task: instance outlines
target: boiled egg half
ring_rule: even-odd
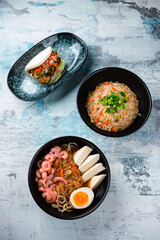
[[[72,205],[75,209],[82,209],[88,207],[92,202],[94,198],[94,193],[90,188],[86,187],[82,187],[82,188],[77,189],[71,193],[70,197],[70,201]]]

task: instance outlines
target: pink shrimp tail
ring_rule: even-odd
[[[64,182],[67,186],[67,181],[62,177],[56,177],[52,180],[55,182],[57,181],[61,181]]]

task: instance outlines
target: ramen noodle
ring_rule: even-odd
[[[46,202],[51,204],[55,208],[62,212],[67,211],[72,211],[73,209],[69,199],[72,192],[77,189],[83,187],[83,182],[82,175],[80,171],[74,161],[73,158],[74,153],[78,150],[78,145],[74,143],[68,143],[70,144],[65,144],[61,146],[56,146],[50,149],[50,152],[45,155],[37,164],[36,178],[35,180],[38,184],[39,191],[42,192],[42,197],[45,198]]]

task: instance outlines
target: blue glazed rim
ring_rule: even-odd
[[[18,59],[12,66],[7,76],[7,84],[9,89],[12,93],[15,96],[19,99],[25,101],[30,102],[38,100],[43,98],[51,94],[55,91],[60,87],[65,84],[65,83],[70,81],[76,74],[82,66],[86,60],[86,59],[88,55],[88,48],[86,44],[81,38],[74,34],[70,32],[60,32],[55,34],[54,34],[47,37],[42,40],[36,44],[32,47],[19,58]],[[83,43],[84,46],[86,51],[85,52],[85,56],[83,61],[79,66],[73,75],[71,76],[65,81],[58,86],[53,89],[54,90],[50,92],[43,95],[43,96],[32,99],[25,99],[15,94],[11,89],[9,85],[8,80],[10,73],[12,69],[22,57],[25,57],[29,51],[44,41],[48,38],[52,37],[56,35],[60,35],[58,34],[69,34],[73,36],[78,39],[81,43]]]

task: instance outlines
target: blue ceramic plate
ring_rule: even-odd
[[[40,99],[52,93],[57,88],[63,84],[71,78],[80,68],[86,59],[88,50],[86,45],[80,38],[75,35],[71,33],[63,32],[65,33],[58,33],[48,37],[37,44],[20,57],[12,67],[8,75],[8,86],[12,93],[17,97],[22,100],[27,101],[32,101]],[[54,50],[58,52],[64,60],[66,64],[65,68],[62,73],[62,77],[58,81],[52,85],[48,85],[46,84],[42,85],[36,80],[29,76],[25,71],[25,67],[30,60],[36,55],[43,50],[49,46],[51,46]]]

